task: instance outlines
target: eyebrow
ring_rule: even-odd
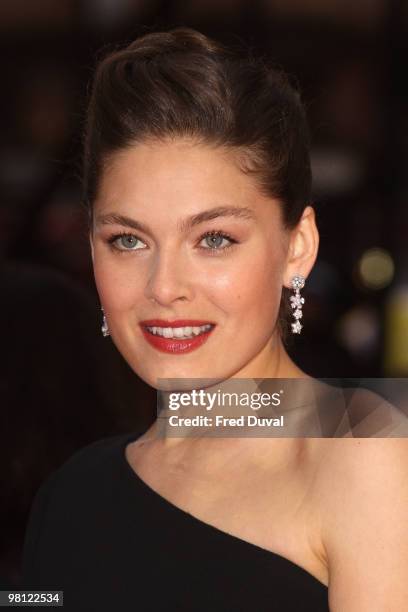
[[[219,206],[206,210],[191,216],[181,221],[178,225],[179,232],[183,233],[206,221],[222,217],[229,217],[250,220],[257,218],[253,209],[246,207],[223,206]],[[98,225],[118,224],[130,227],[148,234],[150,233],[148,226],[138,221],[127,216],[115,213],[108,213],[97,216],[95,223]]]

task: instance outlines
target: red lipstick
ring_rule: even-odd
[[[157,319],[152,319],[139,322],[144,336],[151,346],[163,352],[175,354],[182,354],[193,351],[203,344],[208,338],[216,325],[210,321],[190,320],[183,319],[172,321]],[[210,329],[190,338],[166,338],[162,336],[154,334],[147,329],[147,326],[151,327],[155,326],[160,327],[199,327],[205,325],[213,325]]]

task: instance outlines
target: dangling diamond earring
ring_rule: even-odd
[[[305,302],[304,298],[300,296],[300,290],[304,287],[305,283],[305,279],[302,275],[297,275],[292,278],[291,284],[295,294],[290,297],[291,306],[294,310],[293,315],[297,321],[291,324],[293,333],[301,334],[302,324],[301,326],[300,320],[303,315],[302,310],[302,306]]]
[[[110,334],[106,318],[105,314],[103,314],[103,323],[101,329],[102,333],[104,337],[109,336]],[[103,311],[103,307],[101,307],[102,313]]]

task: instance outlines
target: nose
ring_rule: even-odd
[[[157,255],[151,269],[145,291],[145,295],[148,300],[154,301],[164,306],[170,305],[177,300],[188,300],[192,298],[193,293],[192,280],[185,263],[181,257],[177,257],[173,251],[168,250],[166,253],[161,253]]]

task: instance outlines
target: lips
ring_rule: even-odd
[[[188,320],[167,321],[158,319],[142,321],[140,325],[145,338],[151,346],[162,352],[176,354],[184,354],[192,351],[198,348],[205,343],[216,325],[208,321]],[[194,337],[185,339],[177,338],[168,338],[150,333],[146,326],[171,327],[200,326],[210,324],[214,325],[211,329]]]

